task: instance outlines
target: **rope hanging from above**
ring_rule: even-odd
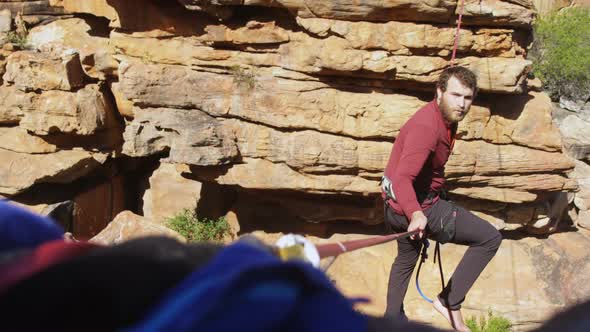
[[[454,44],[451,58],[450,63],[451,68],[455,65],[454,62],[456,55],[456,51],[458,47],[459,40],[460,34],[460,30],[462,19],[464,8],[464,1],[466,0],[461,0],[459,15],[457,22],[457,26],[455,36]]]

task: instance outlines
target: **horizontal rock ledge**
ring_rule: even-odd
[[[127,62],[122,64],[120,70],[120,81],[117,85],[117,104],[126,110],[133,104],[143,107],[153,107],[201,110],[214,117],[233,117],[278,128],[293,129],[313,129],[319,131],[358,138],[392,140],[406,120],[428,101],[428,96],[420,98],[391,92],[385,89],[375,89],[369,93],[348,91],[338,86],[322,82],[293,80],[274,76],[284,74],[273,69],[245,69],[241,71],[230,71],[223,74],[196,71],[182,66],[154,65]],[[544,94],[533,94],[524,96],[504,97],[502,107],[489,108],[492,100],[482,99],[482,103],[473,107],[467,118],[460,126],[459,135],[465,139],[482,139],[494,143],[508,144],[512,143],[549,151],[557,151],[561,149],[558,130],[551,123],[551,102]],[[533,126],[529,121],[531,117],[538,119]],[[127,116],[132,116],[131,111],[125,111]]]
[[[355,173],[360,171],[381,172],[385,167],[392,145],[390,141],[378,141],[356,140],[352,138],[309,130],[283,131],[262,125],[234,119],[215,118],[199,110],[160,108],[135,109],[136,117],[127,126],[124,136],[125,142],[123,149],[124,153],[133,156],[147,156],[169,151],[172,162],[189,164],[199,166],[216,166],[239,162],[238,156],[250,158],[263,158],[276,163],[285,163],[294,169],[304,173]],[[564,172],[574,168],[572,161],[563,153],[543,151],[515,145],[498,145],[480,141],[468,141],[458,140],[446,168],[447,176],[456,177],[475,174],[488,176],[490,175]]]
[[[140,59],[144,62],[180,65],[197,68],[202,67],[204,71],[212,67],[229,69],[238,66],[252,66],[254,70],[261,70],[255,67],[272,67],[281,68],[321,77],[325,75],[343,75],[348,77],[374,79],[396,82],[416,83],[433,86],[441,72],[450,65],[448,59],[434,56],[412,56],[390,55],[385,51],[370,51],[353,49],[347,40],[333,36],[323,40],[310,38],[302,33],[293,34],[291,42],[279,45],[277,53],[255,53],[232,50],[219,50],[211,47],[192,44],[190,39],[178,38],[166,39],[144,38],[135,38],[119,33],[112,33],[111,39],[115,46],[122,54]],[[471,57],[457,58],[457,64],[468,67],[478,74],[478,85],[482,91],[514,94],[523,92],[526,74],[530,70],[531,62],[525,59],[496,57],[486,58]]]
[[[446,0],[434,2],[427,0],[399,0],[377,1],[364,1],[360,3],[342,0],[326,1],[284,0],[249,0],[237,3],[233,0],[177,0],[189,8],[201,8],[208,5],[239,5],[278,7],[286,8],[295,16],[305,18],[326,18],[353,21],[373,21],[377,22],[398,21],[450,22],[453,17],[458,14],[458,1]],[[467,0],[464,7],[464,19],[467,24],[488,25],[500,25],[526,27],[530,25],[535,14],[530,1],[519,2],[494,0]]]
[[[33,92],[24,92],[14,86],[0,86],[0,121],[9,124],[19,124],[21,128],[28,130],[39,135],[44,135],[56,133],[63,133],[79,135],[91,135],[103,130],[118,126],[112,103],[106,96],[100,85],[90,84],[79,89],[75,92],[56,90]]]
[[[81,150],[70,150],[58,151],[54,153],[42,154],[35,154],[21,153],[0,149],[0,158],[3,162],[0,165],[0,194],[11,195],[17,194],[23,192],[38,183],[68,183],[80,178],[90,173],[106,159],[103,154],[95,154]]]

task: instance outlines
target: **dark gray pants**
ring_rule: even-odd
[[[424,211],[428,221],[426,232],[428,238],[434,239],[445,238],[444,231],[450,229],[455,233],[445,237],[452,243],[465,245],[469,247],[446,286],[438,296],[441,303],[452,310],[460,309],[467,293],[482,271],[495,254],[502,240],[501,235],[492,225],[468,211],[447,201],[441,199],[432,206]],[[403,302],[413,270],[419,257],[422,241],[406,238],[398,241],[398,254],[392,266],[388,287],[386,317],[397,319],[406,319],[403,306]],[[390,231],[397,233],[406,231],[409,223],[406,217],[394,213],[389,206],[385,203],[385,223]]]

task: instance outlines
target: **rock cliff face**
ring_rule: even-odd
[[[0,52],[0,156],[0,194],[33,206],[53,203],[57,198],[46,193],[60,192],[59,199],[77,201],[77,227],[84,236],[94,236],[119,212],[128,207],[158,223],[183,208],[197,209],[205,215],[217,216],[232,212],[243,230],[283,231],[290,229],[326,236],[352,222],[374,225],[382,223],[382,206],[378,184],[396,136],[407,118],[433,98],[434,84],[442,70],[450,66],[459,1],[403,0],[374,1],[234,0],[48,0],[44,1],[0,1],[0,31],[6,43]],[[501,229],[525,226],[530,232],[545,233],[555,230],[560,219],[576,218],[575,213],[566,214],[569,193],[584,185],[586,162],[577,163],[561,150],[563,145],[581,159],[588,157],[587,135],[580,135],[576,124],[556,126],[552,118],[554,109],[550,99],[526,79],[532,63],[526,57],[535,11],[532,0],[465,0],[456,63],[476,71],[481,92],[467,118],[460,125],[457,143],[445,171],[452,197]],[[83,217],[104,204],[110,208],[90,228]],[[574,199],[579,211],[588,211],[588,195],[580,194]],[[73,190],[83,183],[85,190]]]
[[[321,195],[353,195],[362,204],[378,199],[378,181],[400,126],[421,106],[430,100],[437,75],[448,66],[454,39],[457,2],[405,1],[369,2],[357,6],[347,2],[261,1],[232,2],[184,1],[94,1],[60,1],[65,11],[87,13],[108,19],[112,31],[102,39],[85,32],[94,29],[78,18],[64,19],[31,30],[30,38],[36,48],[54,41],[79,50],[88,75],[108,81],[120,112],[127,120],[122,153],[132,157],[163,156],[165,162],[192,166],[191,178],[237,188],[240,194],[247,190],[305,192],[311,202]],[[483,94],[467,120],[461,125],[460,138],[447,170],[451,192],[459,197],[485,201],[473,207],[491,220],[530,225],[547,214],[548,193],[575,190],[577,184],[565,177],[574,165],[561,151],[561,137],[551,120],[551,102],[544,94],[530,91],[525,78],[531,64],[525,57],[530,25],[535,13],[531,2],[487,1],[483,3],[467,2],[464,9],[465,19],[458,48],[458,63],[476,70]],[[373,218],[358,220],[370,224],[380,222],[379,210]],[[316,222],[333,221],[340,217],[327,214]],[[146,9],[140,19],[134,9],[139,5]],[[514,217],[513,210],[527,210]],[[294,215],[309,221],[310,216]]]

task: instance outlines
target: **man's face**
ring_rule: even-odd
[[[437,103],[442,114],[445,120],[450,123],[457,123],[465,117],[469,110],[473,101],[474,95],[474,91],[470,88],[465,86],[456,78],[452,76],[447,83],[447,88],[445,92],[437,88]]]

